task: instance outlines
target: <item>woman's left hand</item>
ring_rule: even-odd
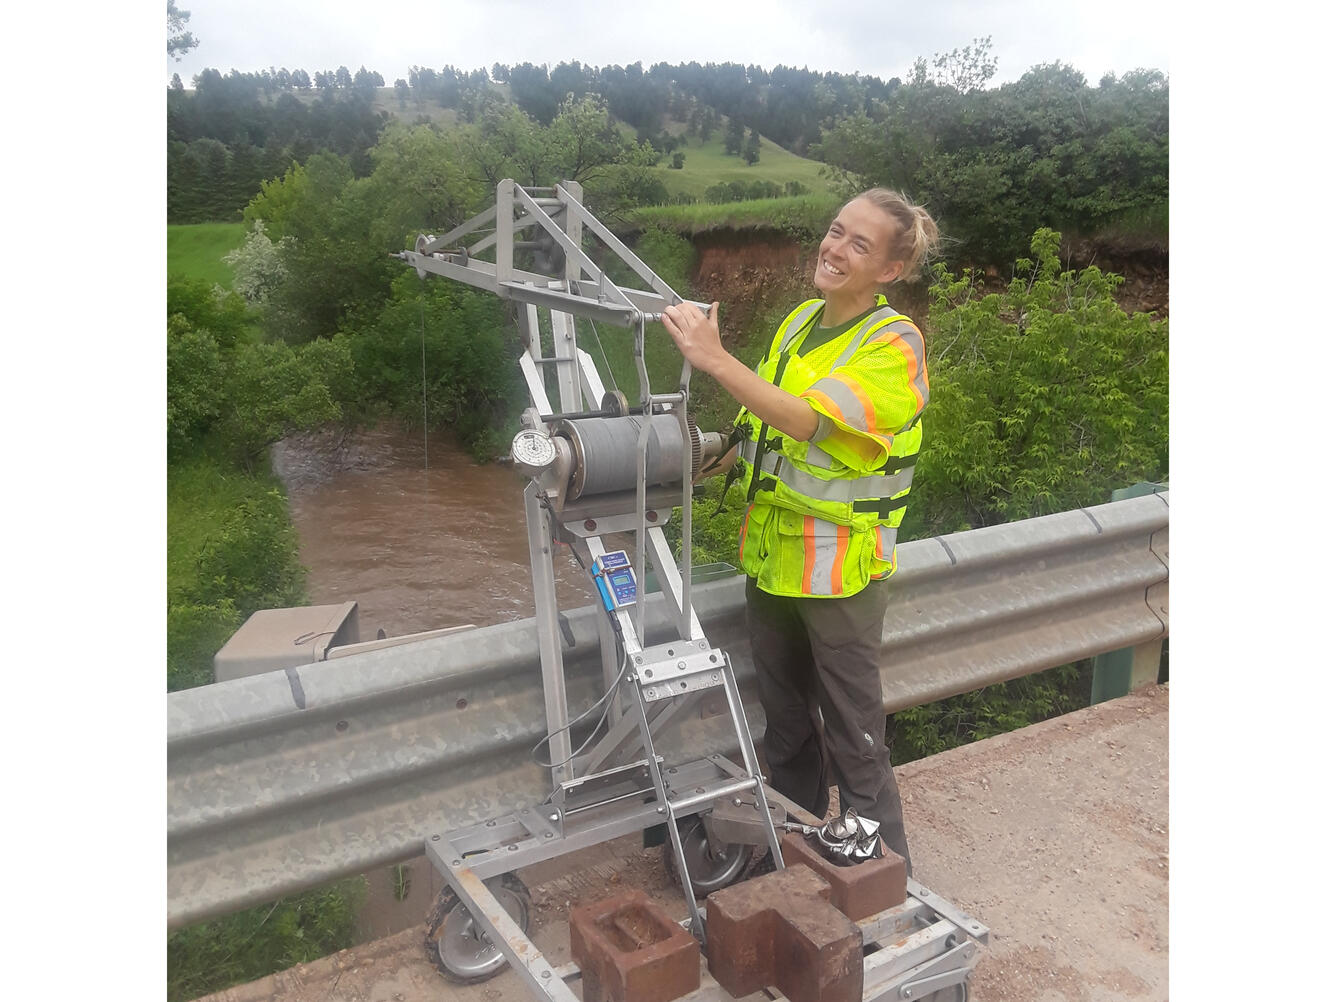
[[[684,357],[694,368],[711,374],[719,363],[731,357],[723,347],[717,322],[718,302],[711,304],[707,313],[702,313],[696,306],[685,303],[666,307],[663,313],[663,323]]]

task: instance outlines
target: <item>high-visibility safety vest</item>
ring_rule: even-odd
[[[774,429],[743,408],[738,415],[742,477],[750,501],[741,526],[739,555],[743,570],[766,592],[784,596],[837,597],[855,594],[872,580],[894,573],[896,531],[904,515],[923,432],[920,417],[929,397],[924,339],[918,328],[879,296],[873,312],[849,330],[801,356],[797,353],[825,303],[821,300],[807,300],[786,316],[757,371],[763,378],[808,402],[817,412],[819,427],[812,441],[798,441]]]

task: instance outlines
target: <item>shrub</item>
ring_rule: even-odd
[[[172,692],[213,682],[213,657],[241,625],[242,618],[230,598],[224,598],[211,605],[191,603],[169,604],[167,615],[167,688]]]
[[[227,513],[219,527],[207,537],[199,555],[196,579],[184,597],[189,604],[220,609],[230,603],[242,621],[259,608],[300,606],[305,600],[305,571],[298,561],[296,533],[288,518],[285,499],[278,490],[269,490],[255,497],[244,499]]]

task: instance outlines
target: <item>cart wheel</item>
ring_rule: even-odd
[[[492,944],[483,929],[478,927],[467,907],[460,901],[452,888],[447,884],[439,894],[427,922],[425,942],[428,959],[447,980],[462,984],[478,983],[493,977],[506,966],[507,960],[500,948]],[[486,885],[511,918],[527,933],[530,919],[530,893],[521,880],[511,873],[487,881]]]
[[[728,844],[719,856],[711,851],[703,822],[698,814],[678,821],[678,830],[694,892],[699,899],[738,880],[751,856],[751,845],[739,843]],[[667,839],[663,847],[665,865],[671,877],[680,884],[672,842]]]
[[[923,998],[920,1002],[969,1002],[969,989],[967,981],[941,989]]]

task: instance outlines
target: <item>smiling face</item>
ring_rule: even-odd
[[[897,278],[903,267],[903,261],[889,261],[889,250],[899,224],[889,214],[865,198],[856,198],[842,208],[821,243],[813,283],[826,296],[828,321],[832,312],[844,313],[852,309],[851,317],[872,306],[879,287]]]

